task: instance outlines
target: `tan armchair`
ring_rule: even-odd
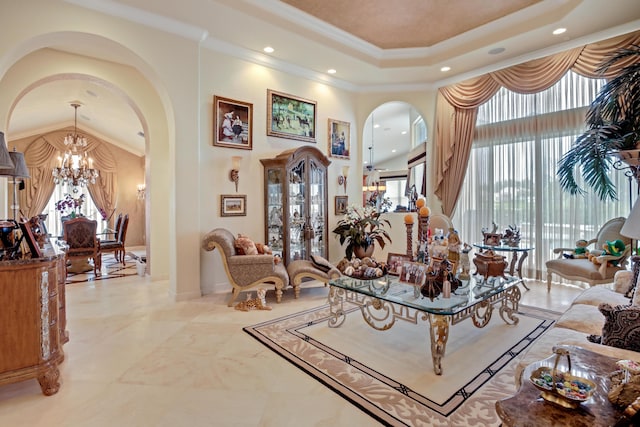
[[[625,269],[631,250],[631,239],[621,235],[620,231],[626,219],[619,217],[610,220],[604,224],[593,239],[589,240],[587,248],[591,251],[599,251],[607,241],[621,240],[625,245],[625,249],[620,256],[604,255],[597,257],[598,265],[587,258],[566,259],[564,254],[572,254],[575,248],[555,248],[553,253],[558,254],[558,258],[546,261],[547,275],[547,286],[549,292],[551,287],[552,274],[556,274],[566,279],[585,282],[591,286],[599,284],[612,283],[616,272]]]
[[[240,292],[247,290],[264,283],[274,283],[276,292],[276,302],[281,302],[283,291],[289,284],[289,278],[286,269],[282,263],[276,265],[273,255],[236,255],[235,238],[231,232],[222,228],[217,228],[206,234],[202,242],[202,248],[208,252],[218,248],[229,281],[232,287],[232,294],[227,306],[232,306]]]

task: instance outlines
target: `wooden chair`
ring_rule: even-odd
[[[127,213],[122,219],[118,218],[120,223],[116,230],[117,234],[116,240],[110,240],[101,242],[101,253],[113,252],[115,257],[116,261],[120,262],[125,266],[125,253],[126,255],[125,247],[126,235],[128,226],[129,218]]]
[[[621,229],[626,220],[623,216],[609,220],[601,227],[595,238],[588,240],[588,246],[590,250],[602,250],[603,245],[608,241],[622,240],[626,247],[621,256],[604,255],[598,257],[598,265],[586,258],[566,259],[563,254],[572,253],[575,248],[556,248],[552,251],[558,255],[558,259],[553,259],[546,262],[547,274],[547,287],[549,292],[551,285],[552,273],[569,280],[585,282],[591,286],[599,284],[613,283],[615,272],[626,269],[627,260],[631,251],[631,239],[620,234]]]
[[[100,242],[96,235],[97,229],[97,221],[82,217],[67,220],[63,224],[63,240],[67,243],[66,255],[67,267],[69,261],[76,259],[91,259],[93,262],[94,274],[100,274],[101,266]]]

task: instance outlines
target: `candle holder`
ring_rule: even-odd
[[[406,254],[413,259],[413,223],[405,223],[406,229]]]

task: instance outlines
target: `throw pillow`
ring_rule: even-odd
[[[246,236],[239,234],[235,241],[236,254],[241,255],[257,255],[258,253],[255,243],[251,239]]]
[[[601,303],[598,308],[605,318],[605,323],[603,327],[601,339],[601,344],[635,351],[640,351],[640,307],[632,306],[618,306],[614,307],[606,303]]]
[[[640,279],[640,259],[634,256],[632,259],[633,266],[632,268],[633,276],[631,282],[631,286],[624,295],[629,298],[634,298],[635,289],[638,287],[637,284],[638,279]]]
[[[317,255],[309,255],[313,265],[318,269],[326,273],[326,272],[330,271],[333,267],[333,266],[329,261],[322,257]]]

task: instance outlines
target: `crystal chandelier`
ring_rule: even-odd
[[[54,184],[67,184],[75,187],[79,186],[83,187],[88,185],[88,183],[95,184],[96,179],[99,175],[99,171],[93,168],[93,160],[89,158],[85,149],[88,144],[86,138],[77,133],[77,110],[80,106],[79,102],[70,104],[75,110],[74,133],[66,136],[64,140],[64,144],[66,148],[63,157],[59,157],[59,166],[53,169]]]

